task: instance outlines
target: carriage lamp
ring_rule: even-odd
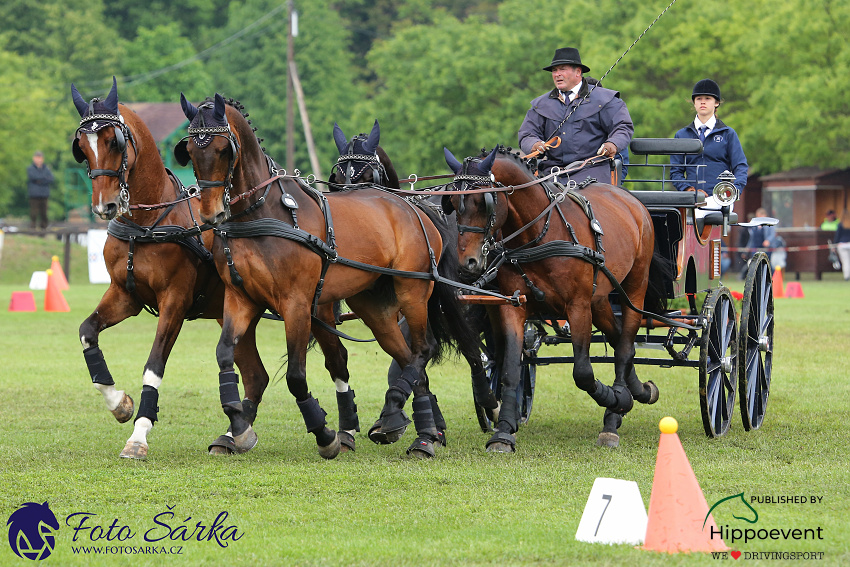
[[[723,205],[729,205],[738,199],[738,188],[734,185],[735,177],[730,171],[726,170],[718,176],[718,181],[713,190],[713,197]]]

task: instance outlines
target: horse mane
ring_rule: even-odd
[[[263,153],[267,153],[266,148],[262,146],[263,139],[256,135],[257,129],[249,118],[249,114],[242,103],[236,99],[231,97],[225,98],[223,96],[226,105],[231,107],[240,113],[240,114],[246,121],[254,135]],[[200,104],[214,103],[215,99],[209,96]]]
[[[529,172],[530,176],[534,176],[537,166],[538,160],[535,158],[526,158],[522,157],[520,151],[500,144],[493,149],[498,153],[497,159],[504,159],[509,161],[521,168]],[[482,148],[478,157],[480,159],[486,157],[490,152],[486,148]]]

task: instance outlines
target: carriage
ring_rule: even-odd
[[[776,223],[775,219],[755,219],[749,223],[738,223],[737,214],[725,208],[698,218],[694,211],[706,200],[701,193],[670,190],[670,163],[649,163],[653,156],[701,153],[702,147],[700,140],[666,139],[634,139],[630,146],[632,155],[643,157],[642,162],[629,164],[642,177],[623,181],[630,185],[654,185],[656,190],[634,190],[630,191],[649,211],[655,231],[655,253],[663,258],[667,268],[661,278],[666,296],[682,308],[667,310],[658,317],[644,316],[634,347],[653,354],[634,357],[634,365],[698,368],[700,408],[705,432],[708,437],[718,437],[729,431],[736,398],[739,403],[743,425],[746,431],[759,428],[764,419],[771,381],[774,319],[773,314],[772,271],[766,254],[758,251],[750,260],[740,310],[732,293],[721,281],[721,238],[732,224],[751,226]],[[528,421],[532,410],[537,366],[574,362],[574,357],[546,353],[547,347],[572,342],[569,324],[561,318],[543,316],[526,319],[523,338],[520,383],[517,394],[521,422]],[[485,360],[490,386],[501,401],[501,372],[491,336],[485,332]],[[475,407],[481,429],[487,433],[493,429],[493,411],[476,402]],[[737,198],[737,191],[727,178],[714,187],[714,194],[731,203]],[[494,298],[468,294],[464,299],[471,303],[492,303]],[[606,353],[590,356],[592,362],[613,363],[615,358]],[[605,337],[596,330],[592,343],[606,343]],[[611,164],[614,185],[619,174],[619,163]],[[609,299],[617,312],[618,299],[615,290]]]

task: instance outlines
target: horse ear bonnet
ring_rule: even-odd
[[[107,127],[113,126],[118,150],[122,152],[126,149],[127,140],[123,130],[124,126],[124,120],[118,107],[117,82],[113,76],[113,85],[105,100],[94,98],[87,104],[73,84],[71,88],[73,101],[82,119],[76,134],[94,134]],[[79,146],[79,142],[76,138],[72,143],[72,152],[76,161],[80,163],[85,160],[85,156]],[[120,125],[115,123],[120,121]]]

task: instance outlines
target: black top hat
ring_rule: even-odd
[[[713,96],[718,102],[721,101],[721,95],[719,85],[714,81],[710,79],[703,79],[696,83],[693,89],[692,96],[692,100],[694,100],[696,96]]]
[[[579,67],[586,73],[590,71],[589,67],[586,66],[581,63],[580,56],[578,49],[570,47],[566,47],[557,49],[549,66],[542,68],[546,71],[552,71],[553,68],[560,65],[573,65]]]

